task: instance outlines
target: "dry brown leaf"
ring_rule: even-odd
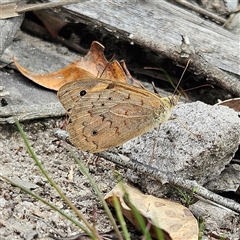
[[[134,216],[131,210],[127,205],[124,200],[124,193],[128,192],[129,196],[130,202],[134,205],[144,218],[150,222],[155,226],[163,230],[163,234],[165,231],[170,237],[165,239],[180,240],[198,240],[198,225],[197,221],[192,214],[189,209],[178,203],[165,199],[157,198],[153,196],[149,195],[145,195],[139,191],[139,190],[128,185],[127,184],[119,183],[105,196],[105,200],[113,207],[113,195],[117,196],[121,206],[123,214],[138,228],[138,225]],[[156,237],[155,232],[150,230],[152,237]]]
[[[58,91],[60,87],[69,82],[79,79],[90,78],[94,78],[98,77],[121,81],[123,82],[127,82],[127,79],[123,70],[119,63],[115,61],[109,63],[106,59],[104,55],[104,46],[98,42],[94,41],[91,45],[90,49],[87,55],[83,57],[79,60],[72,63],[66,67],[53,73],[41,75],[31,72],[25,69],[14,59],[14,63],[18,69],[22,74],[36,83],[46,88]]]
[[[234,99],[229,99],[218,103],[215,105],[219,105],[228,106],[230,108],[234,109],[235,111],[240,112],[240,98],[232,98]]]

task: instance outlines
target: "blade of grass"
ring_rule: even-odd
[[[112,225],[117,235],[119,240],[123,240],[123,238],[119,230],[115,220],[106,202],[103,197],[101,192],[96,184],[90,175],[87,169],[83,163],[83,162],[79,160],[72,150],[69,148],[67,148],[68,150],[72,155],[75,160],[79,166],[82,172],[88,179],[92,187],[95,191],[106,213],[109,218]]]
[[[173,186],[179,193],[184,199],[185,200],[185,204],[183,204],[187,207],[189,207],[189,205],[191,205],[194,201],[194,193],[197,192],[198,188],[199,187],[195,187],[190,193],[185,192],[178,187],[174,186]]]
[[[92,232],[93,238],[94,239],[101,239],[101,238],[94,227],[92,227],[84,217],[65,195],[63,193],[61,190],[49,176],[38,159],[35,153],[32,148],[31,148],[24,132],[22,128],[17,120],[15,120],[15,124],[16,124],[20,133],[29,152],[32,157],[39,168],[50,184],[51,184],[61,197],[75,213],[84,223],[88,229]]]
[[[149,229],[146,225],[145,221],[143,217],[139,211],[132,203],[129,198],[129,196],[127,192],[124,194],[126,194],[124,198],[125,199],[127,204],[133,212],[133,214],[138,222],[139,226],[142,231],[145,238],[145,239],[150,240],[152,240],[152,238],[150,234]],[[165,239],[163,231],[159,228],[151,224],[154,227],[155,233],[156,234],[158,238],[156,239],[160,240],[164,240]]]
[[[125,239],[126,240],[131,240],[130,237],[126,224],[126,223],[122,214],[122,213],[121,209],[120,204],[116,195],[113,195],[113,201],[114,207],[116,211],[117,216],[121,226]]]
[[[149,230],[146,226],[146,225],[145,221],[143,217],[138,210],[131,202],[129,198],[129,194],[127,192],[125,188],[124,190],[125,194],[124,195],[124,200],[128,207],[133,211],[133,215],[135,216],[141,231],[142,231],[144,237],[148,240],[152,240]],[[124,189],[124,186],[123,187]]]

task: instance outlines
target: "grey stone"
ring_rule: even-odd
[[[132,140],[124,144],[122,149],[122,153],[133,159],[146,164],[152,162],[151,166],[169,174],[174,174],[179,177],[186,179],[195,180],[200,184],[204,184],[219,175],[230,161],[237,150],[240,142],[240,119],[236,111],[224,106],[211,106],[198,101],[193,103],[181,104],[173,110],[172,117],[177,119],[168,121],[162,125],[159,131],[156,129]],[[154,149],[154,139],[156,139],[156,145]],[[200,134],[199,137],[192,133]],[[155,157],[152,159],[152,154]],[[183,123],[182,125],[179,121]]]

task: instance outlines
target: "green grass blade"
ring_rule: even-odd
[[[58,193],[60,196],[68,205],[83,222],[90,231],[92,233],[93,239],[101,239],[101,238],[94,227],[92,227],[84,217],[65,195],[63,193],[61,190],[50,177],[47,173],[38,159],[35,153],[31,147],[23,130],[18,121],[16,120],[15,122],[21,135],[28,150],[30,154],[41,171],[48,181],[54,188]]]
[[[119,201],[118,200],[116,195],[113,195],[113,201],[114,207],[116,211],[117,216],[123,232],[125,239],[126,240],[131,240],[130,237],[126,224],[126,223],[122,214],[122,213]]]
[[[96,184],[90,175],[87,169],[82,161],[80,161],[71,149],[68,149],[71,153],[73,157],[79,166],[83,174],[86,176],[95,192],[96,192],[97,196],[99,199],[106,213],[109,218],[112,225],[117,235],[119,240],[123,240],[122,236],[119,230],[115,220],[106,202],[103,197],[101,192]]]

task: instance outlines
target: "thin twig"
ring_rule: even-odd
[[[224,24],[226,23],[226,19],[219,16],[206,10],[201,8],[201,7],[194,5],[191,3],[185,0],[176,0],[174,1],[194,11],[204,15],[216,21],[216,22],[220,22],[220,23]]]
[[[55,7],[60,7],[65,5],[77,3],[81,3],[86,1],[88,0],[64,0],[56,2],[39,3],[31,4],[27,4],[21,5],[19,4],[15,11],[18,13],[22,13],[24,12],[38,10],[47,9]]]
[[[219,204],[239,213],[240,213],[240,204],[239,204],[234,201],[230,199],[225,198],[212,192],[205,188],[200,185],[195,181],[184,179],[181,178],[176,176],[172,176],[166,173],[167,172],[162,172],[157,169],[152,167],[133,160],[115,153],[105,152],[101,152],[103,153],[98,153],[97,155],[117,164],[125,167],[130,168],[140,173],[143,173],[150,176],[155,178],[155,179],[159,180],[163,183],[168,183],[177,186],[181,187],[190,191],[193,191],[193,189],[198,189],[195,191],[196,197],[200,196]]]

